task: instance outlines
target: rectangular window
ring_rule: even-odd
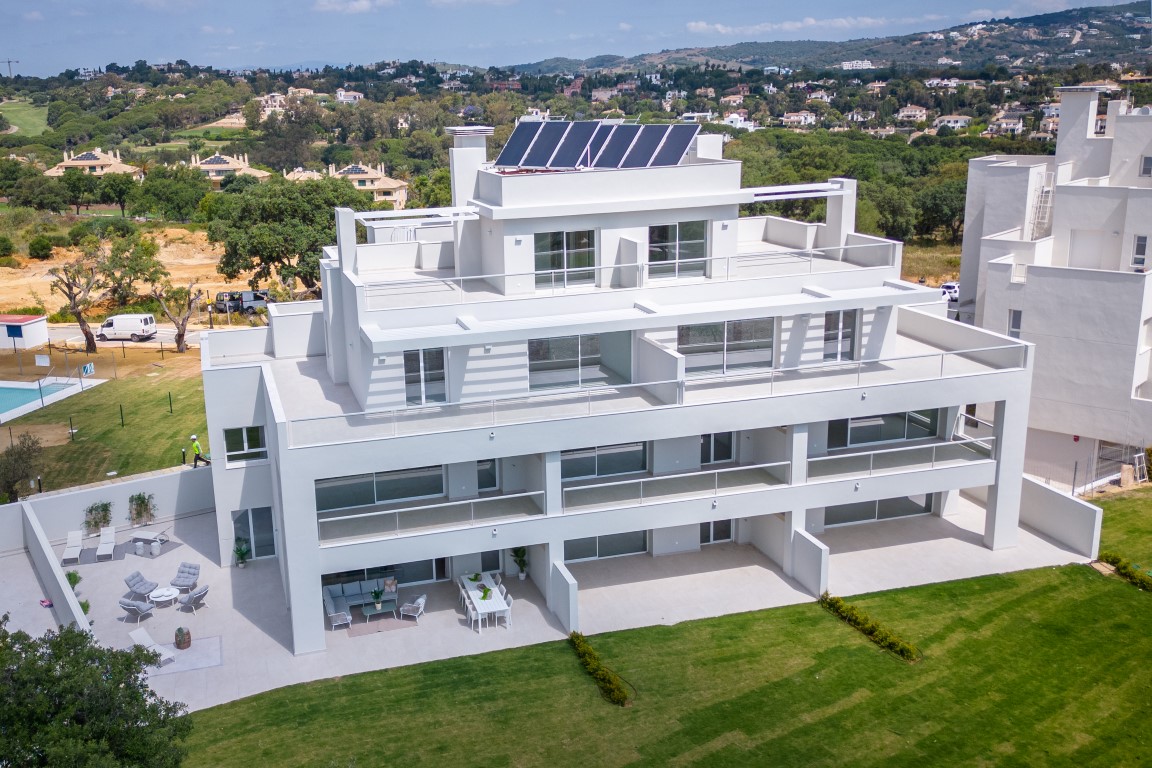
[[[534,237],[536,285],[540,287],[563,287],[595,283],[595,230],[585,231],[536,233]]]
[[[566,540],[564,547],[564,561],[590,560],[594,559],[646,553],[648,540],[647,530],[578,539]]]
[[[731,321],[678,327],[677,351],[686,357],[685,365],[688,375],[704,375],[714,373],[724,373],[746,369],[765,369],[773,367],[774,355],[774,320],[770,318],[757,318],[745,320]]]
[[[708,464],[726,462],[733,460],[733,433],[729,432],[701,435],[701,464]]]
[[[707,221],[692,221],[665,225],[649,226],[648,271],[650,276],[658,277],[704,276],[707,253]]]
[[[858,310],[844,310],[825,313],[824,348],[824,361],[846,361],[855,359],[855,344],[858,321]]]
[[[564,451],[561,454],[561,480],[572,480],[644,472],[647,468],[647,443],[638,442]]]
[[[875,416],[829,421],[828,426],[828,438],[827,443],[830,450],[874,443],[930,438],[937,434],[939,411],[934,409],[920,411],[884,414]]]
[[[315,480],[316,511],[327,511],[441,496],[445,494],[443,472],[441,465],[402,470],[333,478]]]
[[[600,344],[599,335],[593,335],[561,337],[529,340],[529,390],[604,385],[608,380],[608,372],[601,367]]]
[[[446,401],[445,368],[445,356],[443,347],[434,349],[404,351],[406,399],[409,405],[420,405]]]
[[[1140,172],[1140,176],[1147,177],[1152,176],[1152,156],[1142,156],[1141,159]]]
[[[267,448],[264,438],[263,426],[252,426],[250,427],[224,429],[224,436],[227,462],[267,459]]]
[[[1132,266],[1141,268],[1146,265],[1146,258],[1148,250],[1148,236],[1144,235],[1136,235],[1134,239],[1134,245],[1132,262]]]
[[[700,524],[700,542],[702,545],[732,540],[732,519],[714,521],[706,522]]]
[[[477,480],[478,492],[488,492],[500,490],[499,461],[495,459],[477,461]]]
[[[1021,337],[1022,323],[1022,310],[1009,310],[1009,314],[1007,334],[1009,337],[1018,339]]]

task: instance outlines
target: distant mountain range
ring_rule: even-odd
[[[650,70],[665,66],[716,64],[731,67],[763,67],[767,66],[833,68],[845,61],[869,60],[878,68],[890,66],[949,66],[942,59],[958,62],[963,69],[979,69],[988,64],[1022,67],[1041,66],[1067,66],[1077,63],[1124,62],[1141,64],[1152,55],[1148,45],[1152,26],[1149,20],[1149,1],[1121,5],[1081,8],[1027,17],[995,19],[914,34],[833,42],[821,41],[746,42],[726,46],[676,49],[630,57],[602,55],[586,59],[555,58],[507,67],[523,73],[546,74],[620,70],[625,71]]]

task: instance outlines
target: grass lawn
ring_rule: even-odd
[[[39,107],[33,106],[31,102],[26,100],[16,100],[0,102],[0,112],[7,118],[10,123],[19,129],[16,133],[34,136],[38,136],[47,129],[47,106]]]
[[[1152,569],[1152,487],[1145,487],[1125,493],[1093,498],[1092,502],[1104,510],[1100,549],[1114,551],[1135,563],[1143,566],[1145,570]]]
[[[925,659],[912,666],[896,660],[814,604],[594,636],[592,642],[611,666],[640,691],[632,707],[621,709],[605,703],[565,643],[553,643],[294,686],[195,713],[188,766],[516,765],[579,766],[652,765],[795,766],[1148,765],[1152,758],[1145,714],[1152,681],[1152,595],[1082,566],[1068,566],[874,594],[852,600],[922,649]]]
[[[182,356],[167,354],[162,364],[158,352],[153,356],[163,367],[117,357],[119,377],[8,423],[15,434],[28,429],[41,436],[46,447],[44,452],[43,483],[46,490],[106,480],[108,471],[123,476],[178,465],[181,447],[189,447],[189,434],[205,431],[206,425],[198,350]],[[112,371],[109,352],[95,358],[97,377],[111,377]],[[69,416],[77,431],[74,442],[68,439]],[[85,361],[84,355],[71,355],[72,363]],[[123,403],[125,426],[121,427],[119,406]],[[169,391],[172,395],[173,413],[169,413]],[[153,353],[134,350],[133,355],[149,355]],[[2,433],[4,447],[9,435]]]

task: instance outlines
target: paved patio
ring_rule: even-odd
[[[401,589],[401,600],[428,593],[427,612],[418,623],[374,619],[372,633],[357,610],[354,627],[326,631],[327,652],[298,656],[291,654],[290,627],[276,559],[253,561],[244,569],[215,567],[215,515],[204,514],[168,524],[170,540],[159,557],[136,556],[127,545],[132,531],[120,532],[116,560],[75,566],[83,578],[77,595],[90,601],[94,635],[103,643],[120,649],[130,646],[129,632],[137,627],[118,606],[118,598],[128,595],[123,579],[134,570],[165,586],[183,561],[201,563],[201,584],[211,585],[206,607],[194,615],[176,605],[155,608],[140,624],[161,644],[172,644],[177,626],[191,629],[195,653],[179,656],[179,666],[164,668],[150,679],[156,692],[196,710],[295,683],[564,639],[565,634],[532,581],[505,580],[515,600],[513,628],[500,625],[473,632],[459,606],[456,587],[451,582]],[[708,546],[698,552],[658,557],[640,555],[570,565],[579,589],[581,629],[588,634],[690,620],[806,602],[813,599],[752,546],[727,543]],[[983,511],[965,500],[956,513],[945,518],[926,516],[832,529],[819,537],[830,547],[830,592],[845,595],[1088,560],[1023,528],[1018,547],[992,552],[981,545]],[[52,612],[37,605],[42,595],[26,555],[0,558],[0,604],[13,614],[13,627],[40,634],[55,624]],[[314,611],[315,622],[325,622],[319,600]]]

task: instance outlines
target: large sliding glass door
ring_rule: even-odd
[[[244,539],[248,541],[250,545],[253,559],[275,556],[276,552],[274,527],[271,507],[257,507],[233,512],[234,535],[237,540]]]

